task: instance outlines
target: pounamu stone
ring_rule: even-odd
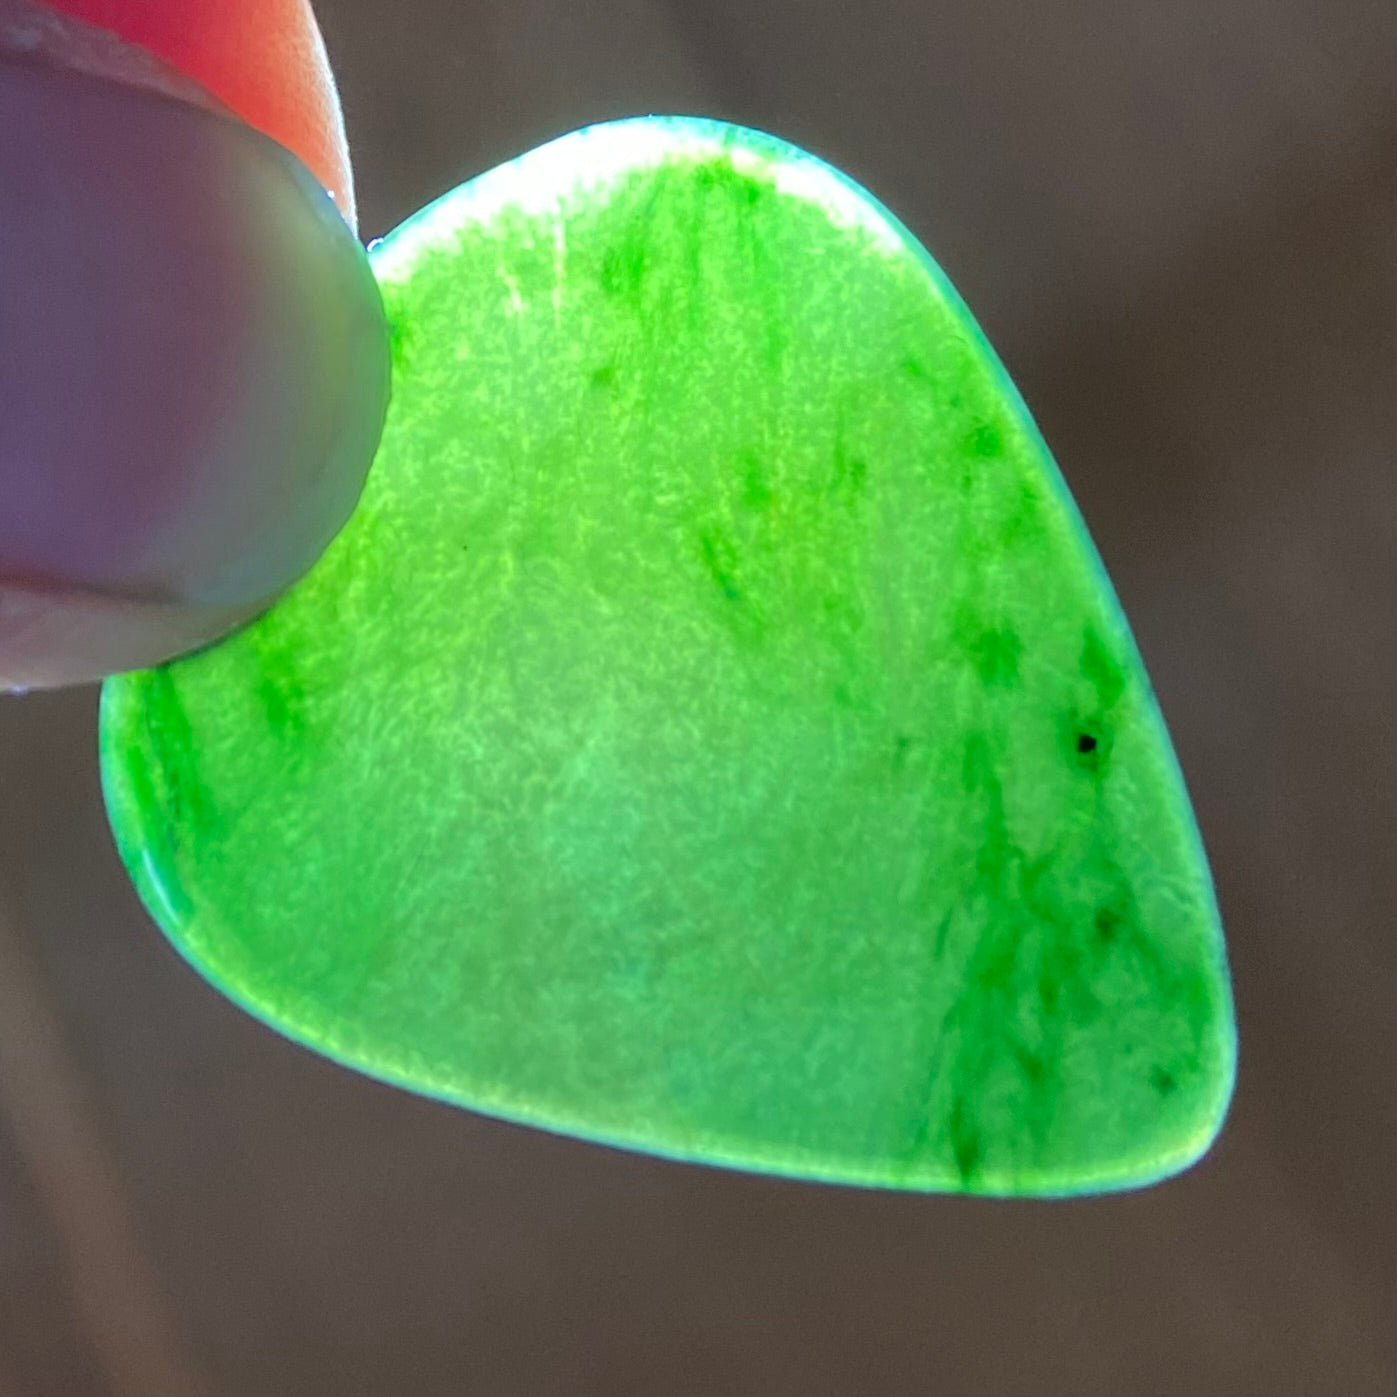
[[[301,1043],[387,1081],[516,1121],[688,1160],[864,1185],[1016,1195],[1084,1193],[1146,1184],[1189,1165],[1214,1139],[1233,1088],[1235,1035],[1223,939],[1204,854],[1161,716],[1114,594],[1072,501],[1020,398],[959,298],[917,240],[869,195],[825,164],[770,136],[709,121],[654,117],[591,127],[536,150],[445,195],[372,250],[395,336],[395,390],[383,443],[357,513],[315,569],[263,619],[193,658],[107,683],[100,726],[105,790],[120,851],[149,909],[182,953],[226,994]]]

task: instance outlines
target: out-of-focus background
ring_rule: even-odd
[[[391,1090],[293,1047],[222,1001],[166,946],[125,881],[105,827],[94,757],[96,690],[0,700],[0,1393],[1380,1393],[1394,1390],[1394,119],[1392,6],[1379,0],[1017,0],[318,0],[348,118],[365,237],[379,234],[452,185],[568,129],[652,110],[716,115],[770,130],[822,155],[874,191],[932,248],[996,344],[1060,461],[1130,615],[1173,734],[1214,867],[1235,979],[1242,1057],[1233,1114],[1215,1150],[1182,1178],[1133,1195],[1053,1203],[921,1197],[796,1184],[651,1160],[513,1127]]]

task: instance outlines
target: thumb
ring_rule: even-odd
[[[5,18],[36,7],[0,0],[0,358],[0,687],[52,686],[149,665],[208,642],[261,611],[311,566],[351,514],[381,433],[388,392],[388,338],[381,301],[363,250],[321,186],[295,156],[218,108],[183,79],[155,80],[125,62],[72,63]]]

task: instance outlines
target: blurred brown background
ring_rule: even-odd
[[[809,1186],[667,1164],[515,1128],[392,1091],[294,1048],[223,1002],[167,948],[125,882],[105,829],[94,760],[95,690],[0,702],[0,1391],[19,1393],[1376,1393],[1393,1391],[1394,22],[1391,5],[1363,0],[1092,0],[318,0],[354,144],[364,236],[379,234],[455,183],[568,129],[613,116],[660,110],[712,114],[771,130],[824,156],[873,190],[933,249],[998,347],[1063,466],[1130,615],[1173,733],[1213,863],[1235,976],[1242,1058],[1233,1114],[1217,1148],[1186,1176],[1138,1194],[1053,1204],[907,1196]]]

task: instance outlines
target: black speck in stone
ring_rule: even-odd
[[[1078,714],[1064,715],[1066,720],[1062,733],[1062,740],[1068,759],[1073,762],[1082,773],[1097,778],[1104,776],[1110,760],[1114,734],[1109,722],[1101,723],[1099,714]]]

